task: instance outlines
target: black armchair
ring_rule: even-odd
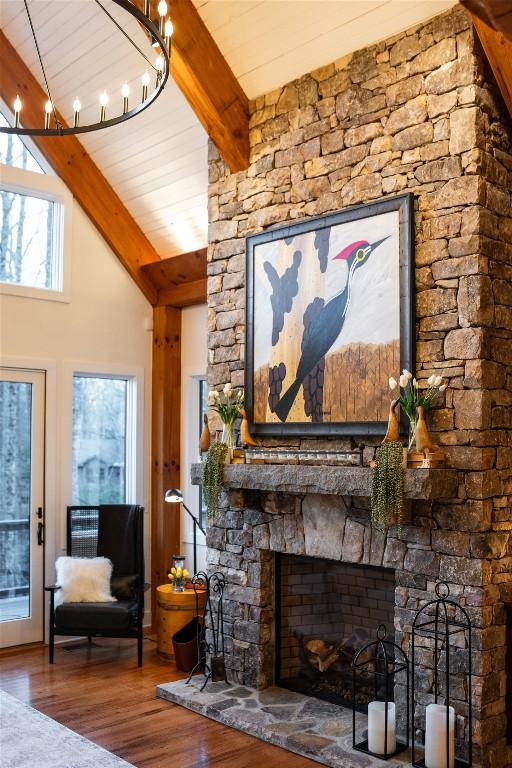
[[[62,603],[55,606],[55,593],[61,586],[55,585],[46,588],[50,595],[49,662],[54,662],[54,635],[65,635],[69,636],[86,635],[89,641],[94,637],[138,638],[138,667],[142,666],[144,593],[148,586],[144,580],[143,507],[132,505],[101,505],[95,506],[71,506],[67,508],[67,556],[92,557],[101,556],[109,558],[113,564],[111,587],[113,596],[117,598],[117,603]]]

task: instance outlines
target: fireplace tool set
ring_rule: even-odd
[[[195,674],[199,671],[203,672],[205,678],[200,690],[203,691],[208,681],[217,682],[227,682],[224,647],[225,648],[223,607],[223,596],[226,582],[224,575],[220,572],[215,572],[209,575],[202,571],[193,576],[191,582],[196,596],[196,615],[200,616],[199,603],[199,594],[203,595],[206,591],[206,599],[200,618],[200,626],[197,636],[197,662],[192,669],[186,682],[189,683]]]

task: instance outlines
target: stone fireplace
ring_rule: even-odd
[[[281,617],[276,615],[275,585],[286,558],[306,558],[309,563],[323,562],[321,577],[332,569],[384,569],[394,576],[393,621],[396,642],[409,652],[411,622],[416,610],[432,597],[436,580],[448,581],[452,595],[468,610],[473,624],[473,713],[476,766],[501,768],[507,763],[505,685],[505,603],[512,598],[512,449],[509,442],[512,423],[512,234],[510,195],[512,175],[512,129],[466,12],[459,6],[427,23],[326,66],[251,102],[251,164],[248,170],[232,175],[211,144],[209,150],[209,246],[208,250],[209,386],[244,386],[245,236],[277,225],[401,192],[413,192],[415,202],[416,376],[421,385],[433,373],[442,375],[449,386],[431,414],[431,431],[448,456],[448,470],[407,470],[405,482],[411,524],[384,532],[371,527],[369,515],[370,462],[379,441],[354,435],[346,439],[281,441],[286,447],[349,449],[362,447],[363,467],[227,466],[222,507],[208,529],[208,567],[226,574],[227,663],[231,680],[262,689],[276,682],[276,656]],[[432,662],[427,652],[422,660],[422,705],[432,699]],[[468,704],[463,683],[454,687],[460,735],[464,733]],[[367,605],[374,628],[381,622],[380,607]]]
[[[276,659],[275,682],[280,686],[342,705],[350,705],[352,701],[352,660],[361,647],[375,638],[376,623],[384,624],[390,638],[394,639],[395,574],[394,569],[347,564],[339,561],[277,553],[275,566],[276,576],[276,608],[275,617]]]

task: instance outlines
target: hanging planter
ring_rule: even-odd
[[[203,472],[202,485],[208,518],[211,519],[217,514],[226,458],[229,450],[227,445],[222,442],[217,442],[210,446],[203,467]]]
[[[401,526],[406,522],[404,510],[404,490],[403,447],[401,442],[394,441],[383,444],[377,448],[372,476],[371,513],[371,522],[374,527],[386,529],[393,525]]]

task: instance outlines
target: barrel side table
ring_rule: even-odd
[[[174,661],[174,652],[172,640],[173,635],[196,616],[196,594],[193,589],[186,589],[182,592],[173,592],[171,584],[165,584],[157,587],[157,651],[160,656],[168,660]],[[197,603],[200,616],[202,614],[206,599],[206,591],[197,592]]]

